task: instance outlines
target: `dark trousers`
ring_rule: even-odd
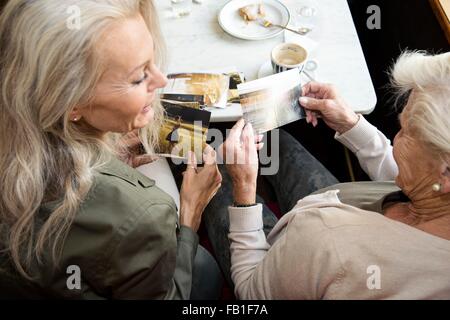
[[[195,257],[192,278],[192,285],[190,299],[193,300],[216,300],[220,298],[223,284],[223,279],[218,265],[214,258],[206,249],[199,245]]]

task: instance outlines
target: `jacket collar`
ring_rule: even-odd
[[[155,181],[151,179],[140,173],[140,172],[129,166],[115,157],[111,155],[111,159],[107,162],[98,170],[101,174],[110,176],[114,176],[126,181],[130,183],[135,186],[141,186],[147,188],[155,185]]]

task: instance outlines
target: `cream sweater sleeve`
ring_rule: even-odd
[[[259,263],[263,260],[270,246],[267,242],[263,229],[262,208],[262,204],[257,204],[256,206],[243,208],[239,207],[229,207],[230,227],[229,232],[231,259],[231,277],[235,286],[235,293],[238,299],[248,299],[255,298],[249,294],[249,284],[252,280],[255,269]]]
[[[290,221],[282,234],[271,247],[267,242],[263,231],[262,212],[262,204],[247,208],[229,207],[230,225],[229,237],[231,245],[231,276],[235,286],[235,294],[238,299],[321,299],[326,291],[332,286],[339,285],[339,280],[342,275],[342,268],[334,244],[331,233],[314,210],[305,211],[300,214],[292,215]]]
[[[372,125],[361,115],[358,122],[353,128],[341,135],[340,136],[337,132],[334,138],[350,149],[357,157],[361,166],[373,181],[387,181],[394,180],[398,173],[398,168],[393,156],[391,142],[387,139],[385,135],[378,130]]]

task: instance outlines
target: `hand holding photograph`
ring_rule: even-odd
[[[238,85],[238,90],[244,118],[246,122],[250,122],[257,133],[263,133],[271,130],[286,124],[306,117],[304,109],[300,106],[299,101],[301,94],[301,83],[300,74],[298,69],[294,69],[284,72],[275,74],[271,76]]]

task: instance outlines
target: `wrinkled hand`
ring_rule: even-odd
[[[204,164],[203,168],[197,168],[197,163],[195,153],[191,152],[188,153],[188,163],[186,171],[183,174],[183,180],[180,195],[180,224],[189,227],[195,231],[197,231],[200,225],[203,211],[212,198],[217,192],[221,185],[222,178],[217,166],[216,159],[216,153],[212,147],[207,146],[204,151],[203,156]]]
[[[310,82],[302,88],[302,96],[300,99],[300,104],[305,108],[307,117],[306,121],[316,127],[318,114],[320,114],[326,124],[332,129],[342,134],[355,126],[359,119],[359,116],[350,108],[337,91],[333,85],[314,82]]]
[[[121,138],[121,142],[125,145],[125,150],[119,150],[119,156],[120,160],[121,160],[129,165],[134,168],[141,166],[145,164],[150,163],[158,159],[156,155],[145,154],[145,150],[143,149],[141,141],[138,134],[137,130],[130,132],[125,135]]]
[[[258,156],[257,151],[263,147],[263,143],[261,143],[263,136],[261,135],[255,137],[250,123],[245,124],[245,120],[241,119],[233,126],[227,139],[219,148],[219,154],[225,162],[227,170],[233,182],[233,193],[235,203],[244,204],[253,204],[256,200],[256,183],[258,171]]]

